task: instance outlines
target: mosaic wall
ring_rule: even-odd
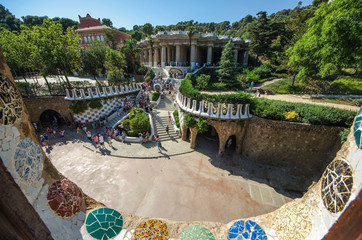
[[[95,239],[104,240],[111,239],[118,235],[121,232],[123,224],[123,219],[121,214],[117,211],[113,209],[107,208],[99,208],[89,213],[86,219],[86,230],[89,235]]]
[[[160,220],[153,219],[142,223],[136,228],[133,236],[135,240],[151,239],[166,240],[168,239],[169,231],[166,223]]]
[[[21,115],[22,109],[21,97],[14,83],[7,78],[1,74],[0,75],[0,124],[9,125],[16,123],[14,122],[19,119]]]
[[[70,181],[66,180],[58,180],[52,184],[49,189],[47,196],[48,203],[50,207],[57,215],[61,217],[66,218],[72,217],[79,212],[81,207],[83,198],[82,199],[82,194],[81,190],[77,185]]]
[[[181,233],[180,238],[182,240],[215,240],[214,236],[213,235],[209,230],[204,227],[197,225],[193,225],[188,227]]]
[[[230,227],[228,235],[228,239],[231,240],[245,240],[249,239],[256,240],[265,240],[268,238],[267,237],[264,231],[258,224],[253,221],[249,220],[245,221],[241,220],[236,222]]]
[[[361,108],[358,113],[353,126],[353,132],[356,144],[359,149],[362,149],[362,108]]]

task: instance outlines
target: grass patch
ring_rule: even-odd
[[[282,86],[286,85],[290,85],[292,81],[292,79],[282,79],[278,81],[277,81],[262,88],[263,91],[267,90],[269,94],[277,94],[278,89]]]

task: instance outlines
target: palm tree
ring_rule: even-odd
[[[191,41],[192,37],[196,32],[194,27],[192,26],[191,26],[187,27],[187,29],[188,31],[186,35],[189,37],[190,54],[190,60],[189,62],[191,67],[191,59],[192,61],[191,56]]]
[[[137,42],[135,39],[131,38],[130,39],[126,41],[125,45],[123,46],[122,51],[124,54],[130,58],[132,64],[133,72],[134,78],[136,74],[136,60],[143,52],[143,50],[142,49],[138,47]]]

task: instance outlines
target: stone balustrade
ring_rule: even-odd
[[[87,100],[91,99],[108,97],[113,96],[117,96],[122,95],[128,93],[136,92],[142,90],[141,85],[134,83],[127,85],[102,87],[102,93],[99,88],[88,88],[87,91],[87,95],[84,90],[85,89],[75,89],[71,90],[71,93],[67,88],[66,91],[66,95],[65,100]]]
[[[206,118],[222,119],[224,120],[228,119],[232,120],[241,119],[251,118],[253,116],[249,112],[249,104],[236,104],[236,106],[234,104],[227,104],[227,110],[225,115],[224,113],[224,106],[226,104],[218,103],[215,114],[214,109],[214,103],[208,102],[207,105],[207,109],[205,112],[205,101],[200,101],[197,105],[197,100],[193,100],[184,96],[180,92],[177,94],[176,101],[181,109],[194,115]],[[235,111],[232,110],[236,107],[236,113],[232,113]],[[199,106],[197,109],[198,104]]]

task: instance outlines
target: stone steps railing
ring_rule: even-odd
[[[87,91],[87,95],[84,90],[85,89],[75,89],[71,90],[71,93],[67,88],[66,91],[66,95],[65,100],[86,100],[98,98],[102,98],[106,97],[123,95],[123,94],[135,92],[140,91],[142,88],[139,84],[133,83],[130,84],[117,87],[119,86],[113,86],[103,87],[101,92],[99,88],[88,88]]]
[[[177,103],[181,109],[194,115],[207,118],[224,119],[244,119],[253,117],[249,112],[249,104],[229,104],[217,103],[216,113],[214,111],[214,104],[210,102],[207,103],[207,109],[205,112],[205,101],[199,101],[199,106],[197,109],[197,100],[193,100],[184,96],[179,92],[178,93],[176,99]],[[226,110],[226,115],[223,111]]]

